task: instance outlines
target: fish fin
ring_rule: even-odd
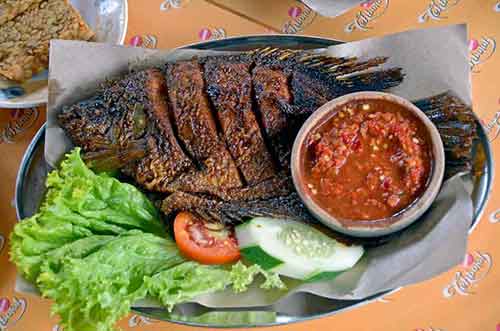
[[[320,53],[315,53],[310,51],[286,49],[275,48],[271,47],[266,47],[247,52],[246,54],[253,58],[258,64],[271,65],[275,64],[281,66],[296,69],[297,65],[300,65],[301,69],[310,69],[315,71],[324,73],[326,77],[335,78],[354,73],[359,73],[366,70],[377,67],[387,62],[388,57],[377,57],[371,58],[365,61],[361,61],[356,57],[336,57]]]
[[[244,201],[223,201],[215,197],[187,193],[179,191],[167,197],[162,203],[162,211],[167,215],[171,216],[180,211],[189,211],[197,214],[208,221],[219,221],[230,224],[236,224],[241,223],[250,218],[257,217],[266,217],[287,218],[300,220],[314,222],[314,218],[309,213],[295,191],[285,196],[280,196],[263,199]]]
[[[477,139],[477,121],[471,107],[466,104],[450,90],[443,93],[414,101],[413,102],[418,108],[422,110],[437,127],[444,145],[446,165],[445,178],[449,178],[458,173],[464,173],[471,172],[473,168],[474,156],[474,146]]]
[[[339,83],[339,84],[344,93],[348,92],[365,91],[370,91],[385,90],[399,85],[403,80],[405,75],[403,73],[401,68],[391,68],[391,69],[355,74],[337,78]]]
[[[413,101],[413,103],[425,113],[429,118],[435,122],[456,120],[463,123],[475,124],[476,120],[471,107],[465,104],[460,98],[450,91],[446,91],[446,92],[433,96]]]
[[[273,59],[279,61],[284,61],[293,58],[296,54],[301,52],[300,50],[286,49],[273,47],[267,46],[269,47],[260,48],[252,50],[246,52],[247,55],[254,58],[258,60]]]
[[[136,141],[129,144],[126,148],[118,147],[108,147],[95,151],[91,151],[84,153],[83,158],[87,165],[92,169],[99,171],[110,171],[120,169],[134,161],[139,159],[145,156],[145,151],[146,149],[144,141]]]

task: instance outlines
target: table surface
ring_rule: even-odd
[[[295,0],[147,0],[129,0],[129,20],[126,42],[131,45],[153,48],[172,48],[202,40],[215,39],[241,35],[271,33],[293,33],[325,37],[348,41],[361,39],[403,31],[466,22],[469,28],[471,69],[474,109],[488,129],[496,157],[499,149],[496,139],[500,132],[500,92],[498,81],[500,70],[500,54],[496,54],[496,41],[500,41],[500,0],[371,0],[336,18],[323,17]],[[480,222],[469,239],[468,252],[462,265],[428,281],[404,288],[375,302],[353,310],[326,318],[273,328],[277,330],[305,330],[436,331],[500,331],[500,268],[496,262],[500,255],[500,197],[495,179],[491,197]],[[45,120],[45,107],[20,110],[0,110],[0,175],[0,196],[3,202],[0,206],[0,330],[39,331],[58,330],[57,319],[50,316],[50,301],[28,296],[14,292],[15,268],[8,260],[8,236],[16,220],[13,202],[16,175],[23,154],[32,137]],[[135,315],[131,315],[119,323],[122,330],[193,330],[194,328],[150,320]]]

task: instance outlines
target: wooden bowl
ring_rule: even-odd
[[[321,107],[311,115],[301,128],[294,142],[291,159],[291,167],[294,184],[297,191],[309,211],[320,221],[327,226],[339,232],[358,237],[374,237],[386,235],[400,230],[414,222],[430,207],[439,192],[443,179],[445,167],[445,160],[443,144],[438,130],[422,111],[406,99],[391,94],[379,92],[356,92],[332,100]],[[304,168],[304,160],[306,148],[305,142],[310,132],[314,130],[331,117],[338,107],[356,100],[376,100],[381,99],[401,105],[423,123],[429,134],[431,155],[431,167],[426,187],[419,197],[407,207],[394,215],[387,218],[372,220],[341,220],[331,215],[310,196],[309,190],[305,190]]]

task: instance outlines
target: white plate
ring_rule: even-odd
[[[69,0],[72,4],[80,13],[87,23],[96,34],[96,41],[117,44],[123,44],[126,35],[128,16],[127,0]],[[0,79],[0,108],[27,108],[37,106],[47,102],[47,70],[22,83],[14,82]]]

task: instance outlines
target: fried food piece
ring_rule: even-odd
[[[291,150],[290,133],[293,129],[291,124],[292,120],[287,117],[286,109],[291,104],[292,96],[289,85],[289,81],[290,75],[283,70],[269,66],[257,65],[252,72],[252,76],[256,102],[262,125],[272,153],[282,168],[289,169],[289,151]]]
[[[45,1],[31,1],[31,5],[25,9],[29,2],[17,1],[15,5],[9,2],[8,8],[8,12],[1,17],[5,22],[0,24],[0,74],[10,80],[23,81],[42,71],[48,67],[49,51],[49,40],[54,39],[81,40],[91,40],[94,36],[93,32],[84,21],[77,11],[71,6],[67,0],[47,0]]]
[[[166,192],[166,186],[181,174],[193,168],[192,162],[183,152],[174,135],[169,116],[168,105],[165,99],[166,87],[163,73],[156,69],[149,69],[131,74],[110,84],[99,94],[89,101],[84,101],[63,109],[58,118],[61,125],[72,139],[76,143],[83,147],[85,160],[90,161],[92,167],[101,170],[110,170],[119,169],[134,178],[137,183],[148,190],[160,192]]]
[[[467,105],[459,98],[448,90],[447,92],[437,95],[415,101],[414,104],[422,110],[437,127],[443,142],[445,152],[446,162],[445,178],[449,178],[457,173],[471,171],[473,167],[473,152],[475,143],[478,137],[476,119],[471,107]]]
[[[314,222],[314,218],[309,213],[298,196],[295,192],[285,196],[280,196],[264,199],[245,201],[234,201],[228,202],[209,197],[201,196],[178,191],[172,194],[163,201],[161,209],[166,215],[171,217],[181,211],[189,211],[196,214],[206,220],[220,222],[228,224],[239,224],[246,220],[256,217],[269,217],[291,219],[308,222]]]
[[[193,192],[207,192],[218,191],[230,188],[238,187],[242,185],[236,165],[225,145],[223,139],[218,136],[216,121],[211,111],[205,89],[202,68],[197,59],[167,65],[166,76],[170,106],[179,138],[192,158],[200,165],[201,170],[196,170],[182,176],[171,185],[171,191],[182,190]]]
[[[7,22],[25,11],[33,5],[41,3],[44,0],[2,0],[0,3],[0,26]]]
[[[205,77],[207,84],[207,90],[215,109],[229,150],[248,185],[254,185],[275,175],[275,170],[271,156],[266,146],[256,117],[252,109],[252,78],[250,72],[250,63],[238,57],[226,57],[221,56],[208,59],[205,65]]]

